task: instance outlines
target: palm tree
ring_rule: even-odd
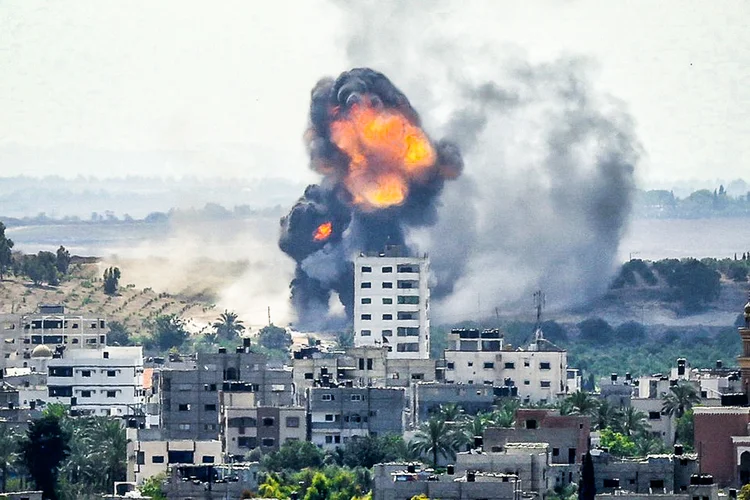
[[[693,385],[687,382],[681,382],[671,387],[671,391],[664,396],[664,398],[662,410],[665,414],[679,418],[683,416],[685,412],[691,409],[693,405],[699,402],[700,398],[697,391]]]
[[[465,418],[464,410],[461,406],[454,403],[450,403],[448,404],[440,405],[439,409],[438,414],[441,418],[447,422],[459,422]]]
[[[436,467],[438,460],[438,456],[442,456],[453,459],[459,446],[459,440],[456,435],[455,429],[442,418],[439,416],[435,416],[423,423],[418,430],[412,443],[414,450],[421,454],[428,454],[432,455],[432,464]]]
[[[116,481],[121,481],[125,480],[127,472],[127,441],[125,429],[122,426],[120,421],[104,417],[97,417],[93,423],[93,433],[97,443],[95,456],[96,454],[97,461],[104,470],[104,480],[105,492]]]
[[[505,407],[494,411],[487,416],[487,427],[491,427],[512,428],[515,422],[515,409],[509,407]]]
[[[629,437],[644,434],[647,428],[646,419],[646,414],[632,406],[628,406],[619,412],[619,426],[623,433],[624,434]]]
[[[225,310],[212,325],[218,336],[228,339],[231,339],[241,334],[246,329],[242,321],[238,319],[238,315],[236,313]]]
[[[7,425],[0,425],[0,473],[2,473],[2,477],[0,485],[0,491],[4,493],[6,491],[7,479],[8,473],[15,463],[16,459],[16,453],[18,440],[18,436],[13,428]]]
[[[605,400],[602,400],[596,407],[592,415],[593,422],[592,423],[596,430],[601,430],[612,426],[616,424],[618,413],[617,409]]]
[[[566,398],[561,409],[561,413],[566,414],[591,415],[594,413],[598,405],[596,399],[589,393],[579,390],[572,394]]]
[[[660,439],[656,438],[647,435],[643,435],[635,439],[636,452],[638,457],[644,457],[650,454],[658,453],[662,451],[664,447]]]
[[[470,442],[474,439],[475,436],[483,436],[486,428],[492,423],[489,414],[484,414],[480,412],[475,416],[464,421],[460,427],[466,439]]]

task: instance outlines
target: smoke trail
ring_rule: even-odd
[[[621,103],[593,91],[589,82],[590,62],[567,58],[544,64],[530,64],[513,48],[499,47],[473,33],[466,37],[456,33],[457,20],[441,14],[443,3],[422,4],[377,2],[339,3],[346,15],[345,25],[350,28],[347,50],[351,63],[373,65],[398,78],[409,95],[418,103],[428,127],[457,142],[466,157],[467,172],[444,190],[435,226],[408,231],[407,240],[414,248],[431,253],[435,282],[432,295],[439,299],[432,314],[448,321],[476,317],[478,296],[488,311],[496,306],[512,308],[536,287],[544,288],[552,307],[582,303],[604,291],[614,268],[618,245],[628,222],[635,187],[634,170],[641,153],[632,122]],[[421,30],[410,29],[414,19],[419,19]],[[448,17],[452,24],[442,25]]]

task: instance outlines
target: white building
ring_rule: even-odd
[[[428,286],[429,262],[428,257],[411,257],[401,256],[397,248],[388,248],[386,252],[373,256],[361,255],[355,259],[354,347],[375,346],[385,346],[389,348],[388,358],[412,358],[427,359],[429,355],[429,290]]]
[[[498,330],[456,329],[449,335],[449,347],[444,351],[445,371],[445,379],[446,383],[485,385],[492,386],[499,389],[501,395],[516,396],[525,402],[542,403],[552,402],[580,388],[580,377],[575,370],[568,370],[567,361],[567,352],[543,338],[539,335],[526,347],[513,350],[506,349],[502,335]]]
[[[48,402],[63,403],[84,414],[122,416],[135,414],[143,406],[143,364],[142,347],[102,347],[98,349],[75,349],[62,351],[62,356],[50,358],[46,363],[47,369]]]

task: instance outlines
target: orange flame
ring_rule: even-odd
[[[313,233],[313,239],[316,241],[325,241],[331,236],[332,232],[332,224],[329,220],[329,222],[325,222],[319,225]]]
[[[402,204],[408,195],[410,182],[421,179],[436,162],[437,154],[425,133],[397,110],[375,108],[367,100],[353,106],[331,124],[331,141],[350,158],[349,167],[344,179],[344,184],[352,195],[354,203],[367,210],[379,209]],[[331,111],[336,115],[340,110],[336,108]]]

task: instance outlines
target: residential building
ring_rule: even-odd
[[[430,296],[428,283],[429,275],[429,261],[427,256],[419,257],[402,255],[400,247],[387,247],[385,252],[375,255],[361,255],[355,258],[354,325],[354,347],[375,346],[387,346],[389,358],[429,358]]]
[[[63,305],[40,305],[36,314],[21,315],[17,314],[8,314],[0,315],[0,328],[3,334],[3,341],[0,345],[0,368],[22,368],[28,366],[32,351],[36,346],[44,345],[54,351],[56,347],[63,346],[68,350],[83,348],[92,348],[97,349],[106,345],[107,326],[105,318],[66,314]]]
[[[217,440],[165,439],[162,433],[157,429],[137,429],[127,428],[128,441],[127,450],[128,461],[127,468],[127,480],[141,484],[145,479],[166,471],[170,465],[194,465],[219,464],[223,462],[222,455],[221,442]]]
[[[221,347],[217,353],[198,353],[195,359],[175,363],[175,368],[168,366],[158,371],[158,386],[157,393],[160,403],[160,425],[169,439],[191,439],[206,440],[219,439],[220,417],[220,393],[253,393],[257,406],[291,406],[296,403],[296,393],[291,368],[269,368],[266,356],[252,351],[248,341],[231,353]]]
[[[485,386],[481,385],[471,386],[459,384],[450,384],[434,382],[414,383],[408,391],[411,395],[409,399],[411,419],[409,423],[414,427],[425,421],[443,405],[450,404],[457,404],[468,414],[473,415],[481,411],[491,411],[496,399],[495,389],[491,386]]]
[[[419,496],[449,500],[485,499],[490,500],[521,500],[522,492],[519,478],[512,474],[500,474],[469,471],[457,475],[451,467],[446,474],[438,474],[431,469],[427,469],[411,464],[377,464],[374,471],[372,498],[376,500],[400,500]]]
[[[526,442],[522,443],[509,443],[503,446],[501,450],[487,451],[484,447],[457,454],[455,467],[456,473],[482,472],[480,473],[511,474],[518,478],[519,486],[524,492],[529,493],[533,492],[541,496],[554,486],[550,481],[554,475],[550,470],[550,447],[548,443],[541,443]]]
[[[248,498],[247,493],[258,491],[260,466],[259,462],[242,463],[207,465],[174,465],[169,467],[169,473],[165,484],[162,489],[167,499],[187,499],[218,500]]]
[[[243,393],[221,392],[221,434],[222,446],[224,455],[235,461],[241,461],[244,455],[257,447],[264,453],[278,450],[283,443],[293,440],[304,441],[307,437],[307,417],[306,408],[299,406],[257,406],[254,393]]]
[[[676,454],[670,454],[650,455],[644,458],[626,459],[618,459],[601,450],[591,450],[597,493],[612,493],[620,490],[638,494],[672,494],[686,491],[691,482],[691,477],[698,473],[698,461],[696,455],[683,454],[681,450],[676,450]]]
[[[81,349],[61,350],[60,355],[51,357],[47,362],[47,384],[48,394],[45,402],[62,403],[71,406],[71,410],[79,414],[124,416],[140,413],[143,402],[143,364],[142,347],[127,346],[129,347],[100,347],[96,349]]]
[[[492,386],[499,389],[498,395],[516,396],[526,403],[553,402],[580,388],[580,375],[578,379],[568,379],[567,352],[542,337],[540,329],[535,333],[535,337],[526,347],[513,350],[505,346],[500,330],[454,329],[448,337],[449,348],[444,351],[445,383]]]
[[[350,438],[369,435],[374,436],[388,434],[403,434],[404,428],[405,388],[347,387],[315,387],[308,390],[307,401],[309,417],[310,440],[316,445],[329,450],[346,444]]]

